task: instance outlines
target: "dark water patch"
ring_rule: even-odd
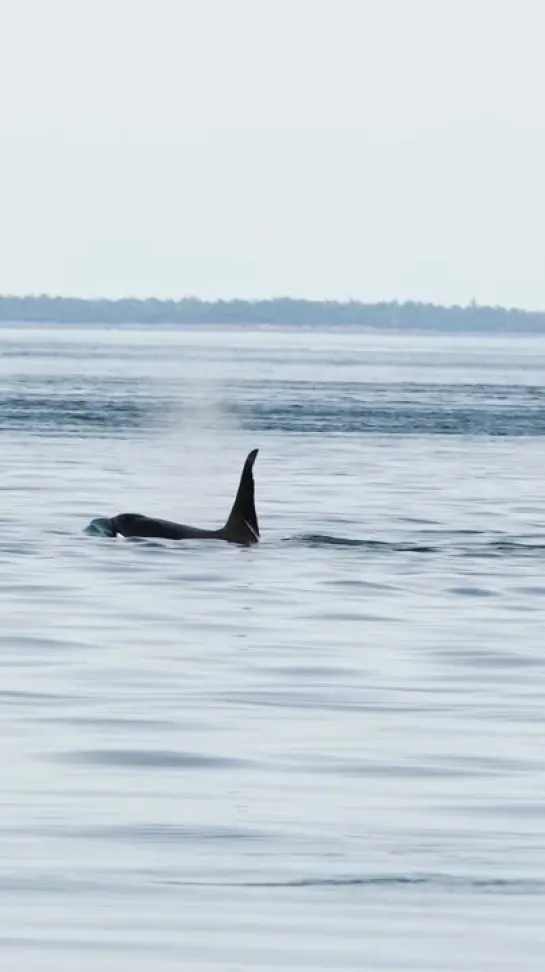
[[[545,666],[545,654],[541,657],[537,655],[530,656],[507,650],[496,651],[483,649],[474,649],[461,647],[457,649],[434,649],[435,654],[458,665],[484,668],[496,671],[506,668],[541,668]]]
[[[352,538],[340,537],[318,534],[309,534],[305,535],[298,535],[287,538],[282,542],[293,544],[312,547],[317,546],[322,546],[373,547],[376,543],[370,541]]]
[[[476,384],[432,384],[409,382],[394,383],[318,381],[266,382],[266,399],[263,387],[247,382],[247,395],[243,402],[229,403],[229,408],[244,427],[256,431],[337,435],[342,434],[419,436],[423,435],[499,437],[545,436],[545,397],[540,386]]]
[[[456,586],[449,589],[450,593],[460,596],[466,597],[485,598],[491,598],[499,596],[499,592],[489,589],[481,587],[464,585],[465,586]]]
[[[97,730],[108,729],[142,730],[146,732],[179,729],[182,724],[180,719],[173,720],[147,719],[112,717],[47,716],[49,717],[29,718],[27,721],[43,724],[53,724],[84,727]],[[187,728],[193,729],[198,728],[200,732],[205,728],[192,722],[187,724]]]
[[[314,610],[305,615],[310,621],[320,621],[329,622],[333,624],[341,624],[350,623],[354,624],[366,622],[377,622],[388,621],[392,622],[398,620],[390,614],[386,615],[362,611],[352,611],[348,610],[342,611],[324,611]]]
[[[517,540],[510,540],[492,541],[489,546],[491,551],[499,554],[534,555],[542,556],[545,552],[545,537],[544,540],[539,542],[525,542]]]
[[[319,533],[296,535],[284,539],[281,543],[314,549],[341,548],[353,548],[366,551],[370,554],[382,554],[386,555],[399,554],[450,555],[465,558],[497,558],[514,556],[537,557],[542,558],[545,554],[545,542],[526,542],[515,539],[490,540],[478,538],[487,536],[482,531],[472,531],[471,535],[477,539],[475,543],[463,542],[462,531],[452,531],[442,535],[436,534],[436,544],[416,541],[400,541],[354,538]],[[452,588],[452,592],[467,596],[496,596],[496,592],[489,589],[462,585],[458,588]],[[350,583],[350,581],[336,580],[337,584]]]
[[[0,651],[4,648],[20,649],[25,651],[30,650],[49,651],[74,647],[74,642],[63,639],[48,637],[29,635],[10,635],[0,634]]]
[[[49,705],[52,701],[58,704],[65,704],[73,702],[74,698],[69,699],[52,693],[32,691],[16,690],[0,690],[0,705],[5,704],[10,704],[18,708],[22,703],[27,703],[32,706],[43,704]]]
[[[66,589],[61,586],[53,586],[39,582],[34,584],[30,583],[23,583],[19,581],[17,584],[12,586],[12,591],[20,597],[36,598],[37,597],[41,598],[42,602],[46,602],[58,597],[63,598],[66,593]]]
[[[438,548],[408,541],[395,542],[334,536],[325,534],[306,534],[287,538],[282,542],[307,547],[354,547],[373,551],[390,553],[395,552],[436,553]]]
[[[394,585],[375,582],[351,578],[331,578],[323,583],[329,587],[358,591],[377,591],[381,592],[388,591],[394,591],[397,589]]]
[[[121,400],[98,395],[57,397],[44,397],[29,395],[5,395],[0,395],[0,432],[23,431],[33,435],[63,435],[76,432],[80,435],[92,435],[96,433],[111,435],[128,431],[135,433],[141,430],[147,430],[156,424],[158,406],[156,402],[136,398]]]
[[[360,887],[372,890],[399,888],[427,888],[431,891],[468,891],[523,895],[543,895],[545,891],[545,881],[536,879],[516,878],[485,878],[477,876],[462,876],[443,874],[418,874],[367,875],[343,875],[328,877],[305,877],[273,880],[223,881],[200,881],[167,879],[165,883],[183,886],[266,889],[307,888],[333,888]]]
[[[403,517],[396,517],[397,522],[406,523],[417,526],[439,526],[438,521],[432,520],[416,517],[410,517],[407,516]]]
[[[329,435],[428,435],[510,437],[545,435],[545,401],[540,390],[511,385],[499,390],[497,386],[459,385],[393,384],[318,382],[283,383],[276,389],[273,382],[267,382],[267,400],[262,399],[255,389],[243,403],[230,403],[229,408],[244,427],[256,431],[269,431]]]
[[[167,769],[220,769],[238,765],[247,765],[245,761],[229,757],[224,757],[164,750],[84,750],[60,754],[54,757],[55,760],[84,765],[98,765],[132,769],[136,768]]]

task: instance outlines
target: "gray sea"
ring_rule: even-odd
[[[291,972],[364,969],[373,972],[543,972],[545,955],[545,338],[379,334],[321,329],[28,327],[0,327],[0,741],[0,968],[9,972],[167,972]],[[85,535],[89,519],[130,511],[218,527],[229,512],[245,454],[260,448],[254,474],[262,543],[248,550],[212,542],[129,542]]]

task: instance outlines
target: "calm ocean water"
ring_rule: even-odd
[[[5,972],[144,972],[181,969],[233,972],[367,969],[388,972],[542,972],[545,956],[545,338],[399,336],[325,331],[36,328],[0,328],[1,527],[0,546],[1,781],[0,802],[0,963]],[[212,527],[223,522],[233,498],[244,455],[259,446],[255,475],[262,544],[249,550],[209,543],[129,543],[84,535],[89,519],[131,510]]]

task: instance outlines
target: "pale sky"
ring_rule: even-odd
[[[230,297],[302,296],[316,299],[415,300],[455,303],[479,302],[545,309],[545,0],[0,0],[0,293],[54,293],[85,296]]]

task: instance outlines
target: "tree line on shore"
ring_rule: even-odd
[[[210,301],[189,297],[178,300],[163,300],[152,298],[91,299],[42,295],[18,296],[0,295],[0,322],[94,324],[119,324],[242,325],[301,326],[348,326],[394,330],[517,332],[545,332],[545,312],[480,305],[473,301],[465,306],[445,306],[410,301],[404,302],[317,301],[284,297],[260,300],[231,299]]]

